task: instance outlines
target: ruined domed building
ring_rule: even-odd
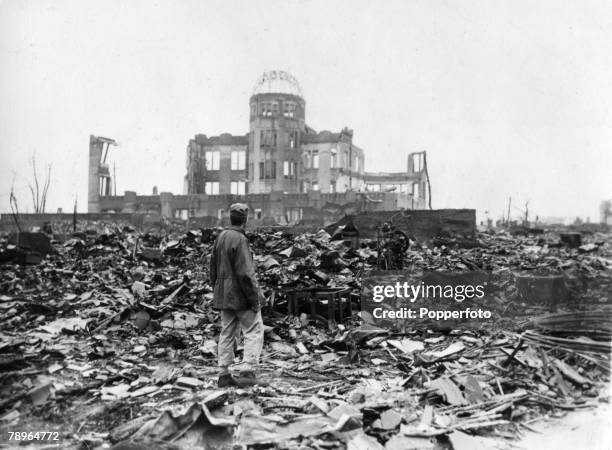
[[[408,154],[406,172],[375,173],[365,172],[364,151],[353,143],[353,130],[346,128],[334,132],[326,131],[317,132],[306,124],[306,102],[299,83],[291,74],[281,71],[268,71],[258,78],[249,101],[249,131],[243,135],[220,134],[216,135],[197,134],[188,143],[184,196],[161,192],[157,204],[155,196],[138,197],[134,192],[127,192],[121,205],[116,198],[112,201],[102,187],[98,191],[107,201],[99,201],[100,212],[110,209],[150,212],[157,208],[162,215],[176,217],[224,217],[231,202],[246,201],[251,207],[253,218],[282,224],[321,220],[326,221],[337,219],[345,213],[406,209],[426,209],[428,201],[428,180],[424,152]],[[92,193],[90,175],[90,206]],[[110,182],[104,177],[104,187]],[[94,142],[93,147],[101,146]]]

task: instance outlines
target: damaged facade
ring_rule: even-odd
[[[112,180],[107,159],[110,146],[117,146],[116,142],[112,139],[101,137],[90,136],[89,153],[88,193],[88,212],[97,212],[101,211],[100,199],[111,196]]]
[[[187,146],[187,164],[183,196],[164,192],[151,196],[139,196],[132,192],[126,192],[124,196],[112,196],[91,186],[97,182],[91,168],[101,165],[98,138],[92,136],[90,146],[90,212],[137,212],[158,213],[166,217],[184,218],[195,217],[223,217],[231,203],[245,200],[251,207],[253,218],[283,224],[307,221],[315,217],[328,216],[331,221],[340,215],[361,212],[406,209],[426,209],[430,201],[426,157],[425,152],[412,153],[408,155],[406,171],[389,173],[373,173],[365,171],[364,151],[353,143],[353,131],[346,127],[338,132],[323,131],[317,132],[307,125],[305,119],[305,102],[298,82],[292,75],[281,71],[265,72],[257,82],[250,100],[250,124],[248,134],[237,136],[226,134],[210,137],[197,133]]]

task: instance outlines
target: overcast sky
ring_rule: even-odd
[[[468,207],[500,217],[510,195],[517,206],[529,200],[531,213],[543,216],[589,216],[597,222],[600,200],[612,197],[612,4],[608,1],[463,1],[227,1],[0,1],[0,211],[9,211],[8,195],[13,179],[22,210],[32,209],[27,183],[31,179],[29,159],[35,153],[40,166],[53,164],[48,210],[71,210],[75,195],[83,212],[86,208],[89,134],[114,138],[121,145],[110,153],[116,165],[118,193],[131,189],[148,195],[156,184],[160,191],[183,192],[187,141],[196,134],[245,134],[248,130],[248,101],[257,78],[266,70],[287,70],[300,81],[306,102],[306,122],[315,129],[337,131],[346,125],[354,130],[354,142],[365,150],[367,171],[405,170],[408,152],[427,150],[434,208]]]

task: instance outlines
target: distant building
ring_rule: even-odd
[[[92,136],[90,144],[90,212],[155,212],[168,217],[223,217],[232,202],[243,200],[251,206],[254,218],[279,223],[297,223],[321,217],[336,218],[344,213],[385,210],[427,208],[429,191],[425,152],[407,154],[407,170],[399,172],[371,173],[365,171],[364,151],[353,143],[353,131],[345,128],[337,132],[323,131],[317,133],[305,123],[305,103],[299,83],[292,75],[281,71],[265,72],[257,82],[249,102],[250,111],[249,132],[243,135],[221,134],[217,136],[196,135],[188,143],[184,196],[161,192],[159,196],[138,196],[133,192],[128,192],[123,196],[111,196],[107,188],[92,189],[97,175],[108,186],[100,151],[106,140]]]
[[[607,201],[602,201],[600,205],[600,223],[603,224],[608,225],[612,225],[612,200],[605,200]]]
[[[187,148],[187,174],[185,178],[185,194],[236,195],[269,193],[275,191],[290,193],[305,193],[312,190],[324,193],[343,193],[349,191],[365,191],[380,192],[391,190],[409,197],[415,208],[424,208],[427,197],[426,181],[423,153],[415,153],[409,158],[407,171],[391,173],[365,173],[364,151],[353,143],[353,131],[345,128],[338,132],[324,131],[317,133],[305,123],[305,102],[298,82],[292,75],[281,71],[265,72],[257,83],[250,99],[250,125],[248,134],[237,136],[226,134],[210,137],[200,134],[190,141]]]

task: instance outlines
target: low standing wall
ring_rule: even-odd
[[[474,239],[476,232],[476,211],[472,209],[441,209],[437,210],[420,210],[384,211],[373,213],[363,213],[346,216],[326,229],[332,230],[351,221],[359,231],[359,237],[373,239],[377,238],[377,228],[385,222],[390,222],[398,229],[420,240],[428,240],[435,237],[452,236],[459,236],[469,239]]]
[[[44,214],[19,214],[18,221],[22,231],[27,231],[35,227],[42,227],[45,223],[49,223],[54,232],[64,232],[71,231],[73,220],[73,214],[69,213],[46,213]],[[129,224],[140,229],[146,219],[156,219],[149,215],[120,213],[76,213],[77,228],[82,229],[85,223],[85,229],[90,222],[124,223]],[[13,216],[9,213],[5,214],[0,214],[0,232],[6,233],[10,233],[18,231]],[[159,217],[155,218],[159,221]]]

